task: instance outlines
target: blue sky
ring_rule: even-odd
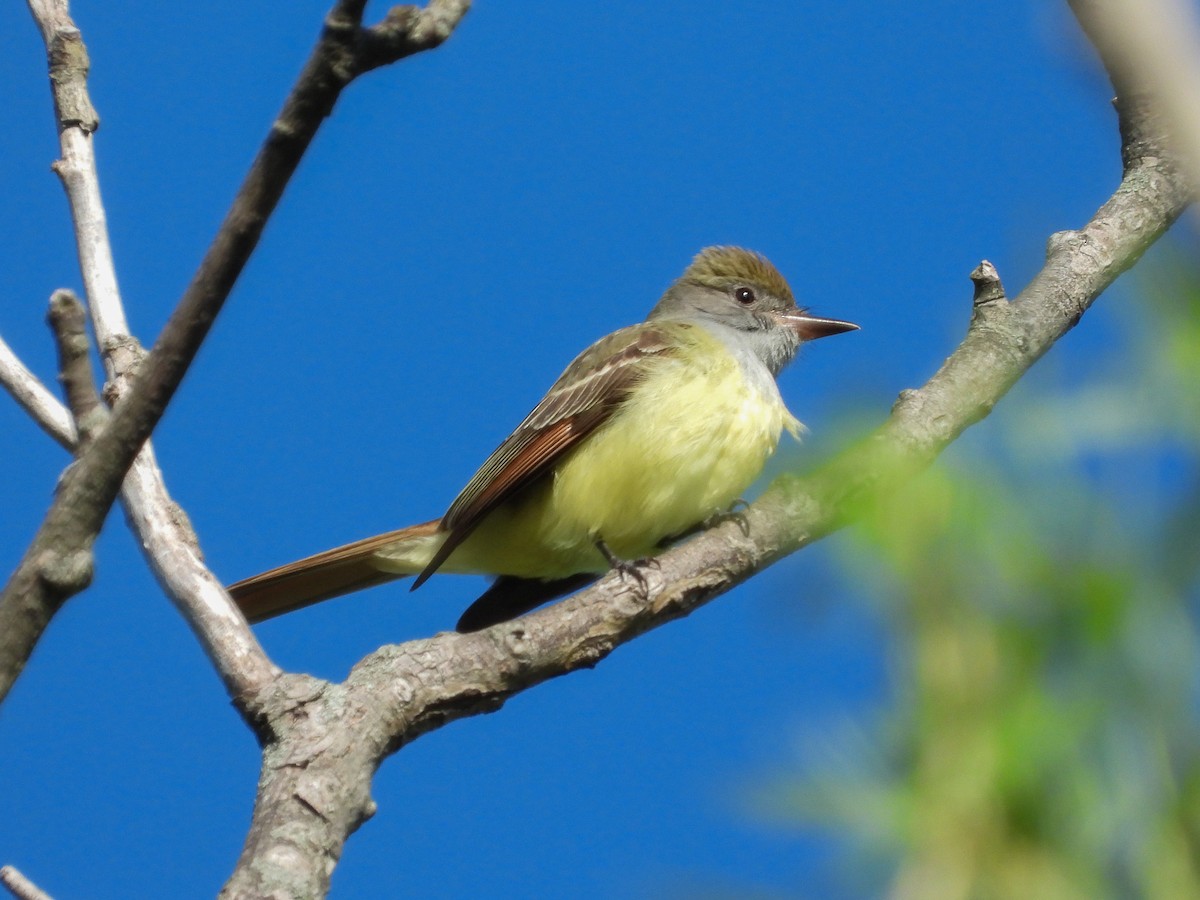
[[[312,148],[155,439],[170,490],[192,517],[211,567],[228,582],[339,542],[436,516],[577,351],[605,332],[640,319],[700,246],[735,242],[767,253],[815,312],[860,322],[862,332],[813,346],[781,379],[784,398],[813,433],[805,447],[785,446],[773,467],[804,466],[830,450],[832,423],[849,408],[881,419],[898,391],[927,379],[964,331],[971,296],[967,273],[986,256],[1015,290],[1038,268],[1048,233],[1082,224],[1119,178],[1115,123],[1102,82],[1065,8],[1038,2],[834,3],[484,3],[442,49],[371,75],[350,89]],[[889,700],[890,649],[882,625],[834,573],[830,548],[818,545],[694,615],[622,649],[602,665],[514,698],[502,711],[427,735],[384,765],[373,788],[380,812],[349,843],[332,885],[336,896],[642,896],[707,889],[853,897],[841,843],[825,832],[780,829],[751,810],[751,792],[798,765],[807,744],[848,721],[869,722]],[[248,821],[259,754],[186,627],[160,595],[116,512],[98,543],[96,583],[58,616],[0,716],[0,769],[7,812],[0,820],[0,863],[14,863],[58,897],[212,896],[233,867]],[[103,120],[96,144],[120,280],[133,330],[149,343],[180,295],[315,36],[324,5],[79,3],[72,9],[93,57],[92,95]],[[43,311],[53,288],[80,287],[64,199],[49,167],[57,151],[40,40],[23,6],[0,7],[0,189],[6,199],[0,272],[0,333],[48,383],[55,372]],[[447,576],[410,595],[402,584],[320,606],[257,628],[278,664],[335,679],[376,646],[449,628],[484,582]],[[9,403],[0,402],[0,450],[10,475],[0,519],[0,567],[11,572],[41,516],[66,457]],[[1093,349],[1113,335],[1103,310],[1054,350],[1057,366],[1086,378]]]

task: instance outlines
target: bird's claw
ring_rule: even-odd
[[[642,568],[660,569],[659,560],[653,557],[645,557],[630,561],[617,556],[602,540],[596,540],[596,547],[609,564],[611,568],[619,573],[623,578],[627,577],[637,582],[643,595],[649,595],[649,585]]]
[[[703,527],[707,529],[722,524],[727,521],[733,521],[737,523],[744,536],[749,536],[750,532],[749,520],[742,510],[748,509],[749,503],[745,500],[739,498],[732,503],[727,511],[715,513],[704,520]]]

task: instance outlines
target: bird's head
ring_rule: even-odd
[[[777,269],[761,254],[737,247],[713,246],[702,250],[679,278],[668,289],[648,318],[693,321],[706,325],[756,356],[775,375],[792,359],[802,342],[858,329],[853,323],[810,315],[796,303],[789,285]]]

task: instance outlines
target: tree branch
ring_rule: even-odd
[[[78,298],[70,291],[58,290],[51,297],[48,320],[54,332],[59,358],[60,380],[64,387],[69,408],[82,438],[79,445],[85,445],[107,419],[107,411],[102,404],[93,379],[89,357],[89,343],[86,330],[86,313]]]
[[[235,697],[250,696],[264,680],[278,676],[278,670],[266,660],[241,616],[235,612],[217,579],[203,566],[196,538],[184,513],[168,496],[149,444],[145,445],[124,483],[122,498],[134,533],[140,537],[151,567],[166,592],[181,607],[230,692]],[[41,400],[49,414],[61,417],[71,428],[59,441],[68,449],[76,449],[75,420],[85,423],[83,433],[92,434],[108,417],[92,381],[88,359],[84,309],[70,291],[57,291],[52,298],[49,319],[57,337],[62,375],[75,418],[29,374],[34,389],[45,393]],[[13,356],[17,369],[26,371]]]
[[[68,449],[72,449],[77,439],[74,423],[69,412],[20,360],[5,341],[0,338],[0,384],[43,430],[61,445]]]
[[[117,305],[105,322],[119,325],[106,340],[100,326],[96,328],[113,378],[137,367],[137,377],[127,391],[118,383],[118,397],[108,422],[60,480],[52,506],[0,598],[0,701],[7,694],[52,616],[68,598],[91,583],[93,543],[129,469],[160,418],[239,275],[306,148],[346,85],[360,73],[442,43],[470,6],[465,0],[432,0],[425,9],[389,13],[389,20],[409,26],[407,40],[397,23],[381,52],[378,37],[361,25],[362,2],[339,2],[327,18],[325,28],[195,275],[147,358],[137,366],[136,353],[122,363],[117,353],[129,345],[114,278],[96,290],[111,291]],[[144,491],[131,506],[130,518],[151,553],[151,560],[164,588],[191,591],[173,595],[218,663],[231,694],[241,705],[278,674],[195,551],[185,564],[181,546],[193,552],[195,541],[168,497],[152,457],[132,490]],[[62,0],[29,0],[47,45],[65,162],[60,168],[76,218],[82,265],[88,265],[83,244],[95,237],[108,247],[89,137],[99,124],[86,93],[87,52]],[[94,194],[86,235],[78,228],[82,209]],[[78,171],[69,163],[69,149],[84,146]],[[169,546],[153,544],[152,537],[168,539],[183,537]],[[91,264],[111,267],[111,255],[95,258]],[[76,186],[84,197],[76,207]],[[88,284],[89,301],[97,303]]]
[[[106,218],[96,171],[93,136],[101,123],[87,91],[87,79],[90,63],[80,32],[71,19],[66,0],[28,0],[28,4],[45,42],[62,156],[53,166],[66,191],[75,229],[76,245],[87,299],[98,327],[97,342],[107,366],[109,379],[116,376],[109,356],[129,339],[114,266]]]
[[[1145,94],[1153,97],[1153,105],[1167,120],[1174,152],[1194,182],[1200,183],[1200,106],[1197,102],[1200,80],[1200,25],[1195,5],[1185,0],[1069,0],[1085,32],[1100,52],[1118,96],[1126,98]]]
[[[122,498],[127,523],[140,542],[149,565],[160,586],[183,615],[212,662],[236,708],[258,732],[256,713],[251,707],[251,699],[281,673],[278,667],[270,660],[219,581],[204,563],[199,541],[184,510],[169,496],[152,448],[147,443],[123,481]]]
[[[13,866],[6,865],[0,868],[0,883],[18,900],[52,900],[49,894],[45,893]]]

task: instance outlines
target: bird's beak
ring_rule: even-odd
[[[858,325],[846,321],[812,316],[800,311],[793,313],[777,313],[776,318],[780,326],[790,329],[803,341],[809,341],[824,337],[859,329]]]

